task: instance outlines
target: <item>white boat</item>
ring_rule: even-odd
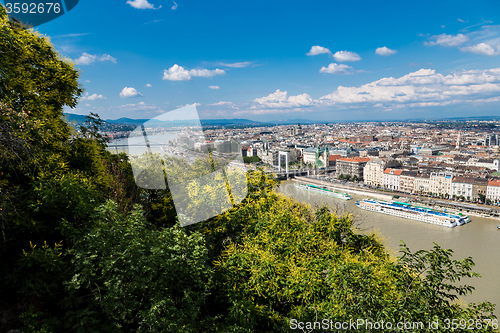
[[[347,193],[344,193],[327,189],[326,187],[316,186],[318,185],[307,184],[295,183],[294,186],[303,189],[313,192],[322,194],[344,200],[349,200],[353,198]]]
[[[470,222],[470,218],[467,216],[458,215],[441,212],[424,207],[413,206],[407,203],[392,201],[394,202],[388,202],[380,200],[366,199],[356,202],[356,206],[363,209],[371,211],[404,218],[411,219],[423,222],[452,228],[453,227],[462,225]]]

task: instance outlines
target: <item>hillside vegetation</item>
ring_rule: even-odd
[[[76,105],[82,92],[74,66],[60,57],[47,39],[9,20],[0,5],[0,332],[17,329],[23,332],[264,332],[313,331],[299,323],[328,321],[339,322],[362,320],[374,322],[423,322],[425,327],[413,331],[446,332],[448,328],[430,329],[426,323],[437,320],[445,326],[447,319],[472,325],[477,332],[495,331],[485,319],[494,319],[492,303],[458,305],[457,298],[473,290],[462,279],[475,277],[472,258],[455,260],[451,252],[436,245],[432,250],[411,252],[403,243],[400,258],[391,258],[376,237],[358,232],[351,216],[338,214],[327,207],[312,208],[276,193],[277,181],[259,170],[247,173],[249,193],[239,205],[209,220],[186,227],[180,227],[170,192],[166,190],[147,190],[136,186],[128,156],[112,154],[106,150],[106,140],[98,134],[99,118],[92,114],[88,118],[88,125],[75,132],[63,116],[63,107]],[[188,171],[196,175],[198,163]],[[182,169],[174,159],[170,166]],[[364,326],[349,331],[367,331]],[[385,327],[369,331],[387,331]]]

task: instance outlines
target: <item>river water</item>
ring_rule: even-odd
[[[342,212],[351,212],[356,222],[355,226],[363,233],[377,233],[382,239],[392,255],[399,255],[399,246],[403,240],[413,252],[422,249],[432,249],[434,242],[444,248],[454,250],[454,259],[461,259],[470,256],[475,263],[474,271],[481,274],[481,278],[467,279],[459,283],[472,285],[476,288],[472,293],[462,298],[465,303],[474,302],[489,301],[497,305],[495,315],[500,316],[500,253],[500,231],[496,227],[500,222],[499,220],[471,216],[471,222],[465,225],[453,228],[448,228],[416,221],[363,210],[355,207],[355,200],[367,198],[352,193],[353,200],[347,201],[300,189],[294,186],[294,181],[282,181],[279,191],[302,202],[314,205],[328,204]]]
[[[141,155],[148,150],[144,142],[144,137],[140,136],[134,136],[136,137],[124,138],[112,140],[108,143],[108,148],[111,152],[116,153],[124,152],[130,155]],[[180,132],[169,132],[157,134],[148,135],[148,139],[153,152],[158,152],[158,146],[167,144],[170,141],[175,139]]]

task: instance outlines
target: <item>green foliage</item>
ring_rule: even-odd
[[[20,320],[22,321],[22,325],[21,332],[40,333],[51,333],[58,329],[61,325],[60,321],[56,318],[52,317],[45,313],[37,310],[32,306],[30,306],[27,311],[23,312],[20,316]]]
[[[116,331],[161,332],[166,331],[191,332],[200,327],[200,309],[207,294],[207,287],[211,277],[211,271],[207,263],[207,252],[202,235],[198,233],[188,234],[181,228],[156,229],[149,224],[138,206],[127,217],[120,213],[115,203],[109,201],[99,208],[96,222],[93,227],[76,245],[72,251],[75,273],[67,285],[70,292],[70,302],[80,299],[86,299],[80,303],[72,304],[75,308],[70,317],[72,328],[77,331]]]
[[[244,163],[248,164],[250,163],[254,163],[261,162],[261,159],[257,156],[243,156],[243,159]]]
[[[33,117],[42,121],[47,135],[59,140],[69,136],[69,126],[63,119],[61,110],[65,106],[74,107],[82,91],[77,80],[79,75],[71,63],[63,61],[50,43],[47,38],[35,32],[29,30],[17,23],[9,21],[3,6],[0,10],[0,62],[1,66],[0,73],[0,102],[17,111],[26,110],[30,111]]]
[[[218,275],[219,288],[223,290],[228,310],[226,325],[248,329],[254,332],[287,331],[292,318],[302,321],[313,321],[317,318],[339,321],[362,318],[373,322],[382,320],[391,322],[443,320],[447,318],[472,319],[494,318],[492,305],[488,303],[473,304],[464,308],[453,301],[471,291],[472,287],[467,285],[457,286],[456,282],[466,278],[479,276],[472,272],[473,263],[470,257],[460,261],[450,259],[452,251],[442,249],[437,246],[432,251],[418,251],[412,254],[406,246],[402,247],[403,255],[399,261],[392,260],[374,236],[362,235],[355,231],[351,216],[339,216],[325,207],[314,210],[289,199],[273,194],[244,206],[252,214],[244,221],[238,220],[236,213],[229,216],[233,224],[246,223],[240,234],[245,236],[232,238],[214,262]]]

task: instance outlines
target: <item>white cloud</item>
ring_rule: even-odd
[[[120,97],[123,98],[130,98],[135,97],[142,96],[135,88],[131,87],[125,87],[120,93]]]
[[[390,49],[384,46],[385,47],[380,47],[376,49],[375,53],[379,55],[386,56],[388,56],[397,53],[397,51],[395,50]]]
[[[145,85],[145,87],[150,88],[152,87],[152,85],[148,83],[148,84]]]
[[[194,103],[192,104],[178,105],[177,108],[183,108],[189,106],[193,106],[197,107],[202,105],[199,103]]]
[[[217,90],[221,88],[218,86],[209,86],[210,89]]]
[[[353,72],[348,71],[353,68],[352,67],[344,64],[330,63],[327,67],[323,67],[320,69],[320,73],[339,74],[349,74]]]
[[[208,105],[212,106],[227,105],[235,105],[231,102],[227,101],[221,101],[216,103],[210,104]]]
[[[178,8],[178,4],[174,1],[173,2],[174,6],[173,4],[171,8],[173,10],[176,10]]]
[[[337,62],[346,62],[357,61],[361,60],[361,58],[357,53],[348,51],[337,51],[333,56]]]
[[[319,98],[322,103],[328,105],[343,105],[347,104],[372,105],[380,104],[387,107],[419,107],[455,104],[464,102],[463,97],[475,99],[490,95],[497,96],[500,92],[500,68],[495,69],[466,71],[449,75],[443,75],[431,69],[422,69],[397,78],[383,78],[358,87],[347,87],[339,86],[333,93]]]
[[[464,19],[457,18],[457,21],[460,22],[464,23],[467,21],[462,20]]]
[[[244,68],[249,66],[253,64],[253,62],[248,62],[249,61],[245,62],[228,63],[220,62],[216,64],[223,67],[236,68]]]
[[[82,98],[82,100],[87,100],[91,101],[98,100],[106,100],[106,96],[105,98],[102,94],[97,94],[95,93],[91,95],[90,96],[87,92]]]
[[[489,45],[485,43],[480,43],[473,46],[459,48],[463,52],[469,52],[477,54],[487,55],[490,56],[495,55],[495,49]]]
[[[103,62],[106,61],[110,61],[114,63],[116,63],[116,58],[113,57],[107,54],[99,55],[94,55],[84,52],[80,57],[74,60],[71,60],[77,65],[88,65],[93,63],[97,61]]]
[[[430,37],[431,41],[423,43],[426,45],[431,46],[438,45],[446,47],[451,47],[458,46],[468,41],[469,41],[469,37],[466,36],[462,34],[458,34],[454,36],[454,35],[441,34],[439,35],[435,35]]]
[[[220,69],[211,70],[205,69],[195,69],[187,70],[182,67],[176,64],[169,69],[164,70],[163,80],[178,81],[189,80],[193,77],[212,77],[216,75],[220,75],[225,74],[225,71]]]
[[[288,96],[287,91],[280,91],[279,89],[265,97],[255,99],[254,102],[258,104],[259,107],[270,108],[293,108],[299,107],[310,106],[314,103],[312,99],[308,94],[304,94],[293,96]],[[252,106],[252,108],[256,108],[256,106]]]
[[[331,54],[331,51],[327,48],[319,46],[315,45],[317,46],[312,46],[310,50],[306,55],[311,56],[313,56],[321,54]]]
[[[232,102],[226,101],[222,101],[215,103],[207,105],[209,106],[215,106],[222,107],[220,106],[226,107],[237,110],[239,110],[239,107],[235,106],[236,105]]]
[[[129,1],[125,2],[134,8],[139,9],[158,9],[162,7],[160,6],[156,8],[155,8],[153,4],[149,3],[148,0],[127,0]]]
[[[232,115],[281,113],[302,112],[316,110],[324,112],[330,110],[354,109],[381,110],[387,111],[396,110],[401,112],[409,108],[430,108],[466,104],[492,103],[500,101],[500,67],[486,70],[470,70],[447,74],[442,74],[433,69],[421,69],[399,77],[385,77],[378,80],[361,85],[348,87],[340,86],[330,94],[314,99],[306,93],[291,96],[285,91],[278,90],[262,98],[256,98],[250,106],[241,107]],[[220,102],[212,105],[227,106],[234,106],[229,102]]]

